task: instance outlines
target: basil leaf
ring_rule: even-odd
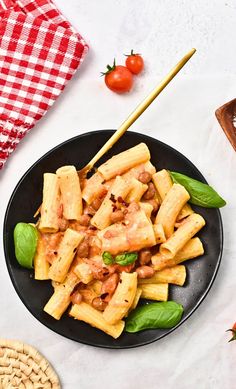
[[[33,268],[33,260],[36,250],[37,246],[38,236],[37,229],[33,226],[29,224],[25,223],[18,223],[14,229],[14,235],[15,255],[18,262],[21,266],[29,269]]]
[[[106,265],[110,265],[113,264],[113,257],[110,252],[106,251],[102,254],[103,261]]]
[[[137,260],[138,256],[139,255],[135,252],[129,252],[131,253],[126,253],[118,255],[115,258],[115,262],[120,265],[122,266],[126,266],[131,264],[135,262]]]
[[[225,200],[219,196],[219,194],[210,186],[199,181],[177,172],[169,172],[174,183],[178,183],[185,187],[188,192],[190,196],[189,202],[193,204],[207,208],[219,208],[225,206],[226,204]]]
[[[125,330],[127,332],[134,333],[146,329],[166,329],[171,328],[177,325],[180,321],[182,317],[183,311],[183,306],[173,301],[169,301],[167,302],[163,302],[151,303],[137,308],[130,313],[126,321]]]

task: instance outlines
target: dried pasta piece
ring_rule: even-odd
[[[178,184],[173,184],[168,192],[165,197],[158,211],[156,218],[155,223],[159,223],[162,224],[166,237],[169,238],[173,234],[175,222],[178,215],[184,205],[190,198],[189,194],[183,186]]]
[[[162,202],[171,188],[173,184],[170,176],[167,170],[163,169],[157,172],[152,176],[152,180],[157,191],[160,196]]]
[[[90,205],[93,201],[96,197],[97,198],[104,193],[104,187],[103,182],[104,184],[104,179],[102,175],[98,172],[97,172],[91,176],[85,183],[84,187],[82,191],[82,198]]]
[[[145,214],[148,218],[149,220],[151,217],[151,215],[153,210],[153,206],[151,204],[144,201],[140,201],[139,204],[140,208],[145,212]]]
[[[50,173],[44,173],[43,178],[44,176],[43,187],[43,200],[41,208],[41,216],[39,224],[39,230],[44,233],[53,233],[58,231],[59,227],[59,222],[58,211],[60,204],[60,195],[58,178],[56,174]]]
[[[78,246],[84,238],[84,235],[72,229],[68,228],[65,232],[64,236],[59,246],[57,256],[49,270],[49,278],[55,281],[59,282],[63,282],[69,269],[75,255],[76,250]]]
[[[98,167],[98,172],[101,173],[105,180],[108,180],[118,175],[120,175],[137,165],[150,160],[150,153],[148,148],[146,144],[142,143],[139,144],[114,156],[103,164]]]
[[[45,242],[43,238],[41,236],[39,233],[36,253],[34,259],[34,278],[37,280],[48,280],[49,278],[49,263],[46,258],[46,251]]]
[[[85,284],[87,284],[93,280],[93,275],[89,265],[86,263],[82,261],[81,262],[77,264],[74,268],[74,272],[81,281],[82,282]]]
[[[78,277],[72,272],[74,271],[70,271],[67,276],[63,284],[55,285],[54,292],[53,294],[47,303],[44,308],[44,311],[57,320],[59,320],[68,307],[71,301],[70,299],[71,293],[72,293],[74,288],[79,281]]]
[[[164,243],[166,240],[164,229],[162,224],[158,223],[156,224],[154,224],[153,227],[156,240],[156,243],[159,244]]]
[[[199,257],[199,256],[204,254],[204,249],[202,243],[198,237],[196,237],[189,240],[182,249],[178,251],[174,258],[170,259],[167,258],[159,253],[155,255],[153,255],[151,260],[154,268],[156,270],[160,270],[177,265],[187,260]]]
[[[63,215],[65,219],[70,220],[78,220],[82,214],[82,200],[80,182],[75,166],[64,166],[56,170],[56,172],[58,179],[61,195],[63,207]]]
[[[154,275],[150,278],[144,279],[139,279],[139,284],[151,284],[162,283],[175,284],[181,286],[183,286],[185,282],[186,278],[186,270],[185,266],[181,265],[179,265],[159,271],[156,271]]]
[[[91,224],[97,228],[101,230],[105,229],[107,227],[111,224],[111,215],[113,211],[113,199],[116,200],[120,197],[125,200],[125,199],[131,188],[131,184],[130,182],[126,182],[122,177],[118,176],[117,176],[111,188],[108,192],[101,205],[91,220]]]
[[[141,209],[145,212],[146,215],[150,220],[152,212],[153,211],[153,207],[150,203],[146,202],[142,202],[144,201],[140,202],[139,201],[139,205]]]
[[[110,324],[105,321],[102,313],[84,302],[82,302],[78,305],[74,305],[71,309],[69,314],[73,317],[78,320],[84,321],[92,326],[101,330],[116,339],[120,336],[123,331],[125,323],[121,320],[117,321],[114,325]]]
[[[121,274],[120,281],[111,299],[108,304],[103,313],[103,317],[106,322],[110,324],[114,324],[120,321],[127,313],[131,307],[133,303],[136,294],[137,288],[137,272],[131,273],[122,272]]]
[[[187,218],[185,223],[179,227],[169,239],[160,246],[160,253],[168,258],[174,258],[178,251],[181,250],[188,241],[205,225],[205,221],[203,217],[201,215],[197,214],[194,213]]]
[[[141,288],[138,287],[136,293],[132,304],[129,310],[129,313],[132,309],[133,311],[137,306],[141,296],[142,292]]]
[[[193,209],[191,207],[187,202],[183,207],[178,215],[176,220],[179,221],[183,220],[185,218],[190,215],[194,213]]]
[[[148,185],[142,183],[138,180],[136,178],[132,178],[130,181],[131,185],[131,191],[130,189],[128,196],[127,194],[126,201],[129,203],[133,202],[131,201],[139,202],[141,199],[143,195],[147,190],[148,189]]]
[[[162,283],[158,284],[141,284],[137,287],[141,288],[142,292],[141,294],[141,298],[149,299],[159,301],[167,301],[168,299],[168,283]]]
[[[156,188],[162,202],[171,188],[173,184],[172,180],[168,171],[164,169],[162,169],[162,170],[155,173],[152,177],[153,182]],[[180,214],[176,217],[178,221],[188,216],[194,212],[189,204],[185,204],[179,213]]]

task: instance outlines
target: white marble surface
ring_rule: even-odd
[[[232,0],[219,1],[155,0],[115,0],[111,1],[81,0],[56,1],[91,46],[90,52],[77,74],[51,111],[23,141],[10,159],[1,175],[0,187],[1,199],[0,218],[3,219],[9,197],[17,182],[33,162],[55,145],[74,135],[98,128],[116,128],[127,115],[176,61],[191,47],[196,47],[198,52],[182,73],[138,121],[132,129],[154,136],[181,151],[196,164],[208,180],[228,201],[228,205],[222,212],[225,236],[224,255],[218,276],[207,298],[193,316],[180,328],[163,340],[138,349],[122,350],[104,350],[78,344],[53,333],[33,318],[23,305],[14,290],[6,270],[2,245],[0,249],[0,273],[1,295],[0,336],[20,339],[37,347],[54,365],[65,389],[98,389],[102,388],[123,389],[159,388],[176,389],[235,389],[236,375],[235,363],[236,353],[236,344],[227,344],[229,335],[224,332],[236,319],[235,298],[236,246],[235,240],[236,192],[236,155],[219,126],[214,115],[215,109],[223,103],[235,97],[236,78],[234,74],[235,70],[236,2]],[[105,88],[99,73],[115,55],[120,62],[123,54],[132,48],[143,53],[146,63],[146,72],[137,80],[134,92],[124,96],[115,95]]]

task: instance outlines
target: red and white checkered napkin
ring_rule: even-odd
[[[0,0],[0,169],[2,168],[7,158],[24,136],[47,111],[52,105],[78,67],[87,51],[88,47],[82,38],[60,12],[51,0]]]

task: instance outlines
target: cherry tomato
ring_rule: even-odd
[[[126,63],[126,67],[134,74],[136,75],[142,72],[142,71],[144,67],[144,63],[143,59],[140,54],[135,54],[134,55],[133,50],[131,50],[131,54],[127,55]]]
[[[107,66],[107,72],[101,74],[105,75],[105,82],[107,87],[111,90],[117,93],[124,93],[130,91],[133,85],[133,78],[132,74],[125,66],[117,65],[115,63],[115,59],[112,67],[108,65]]]

